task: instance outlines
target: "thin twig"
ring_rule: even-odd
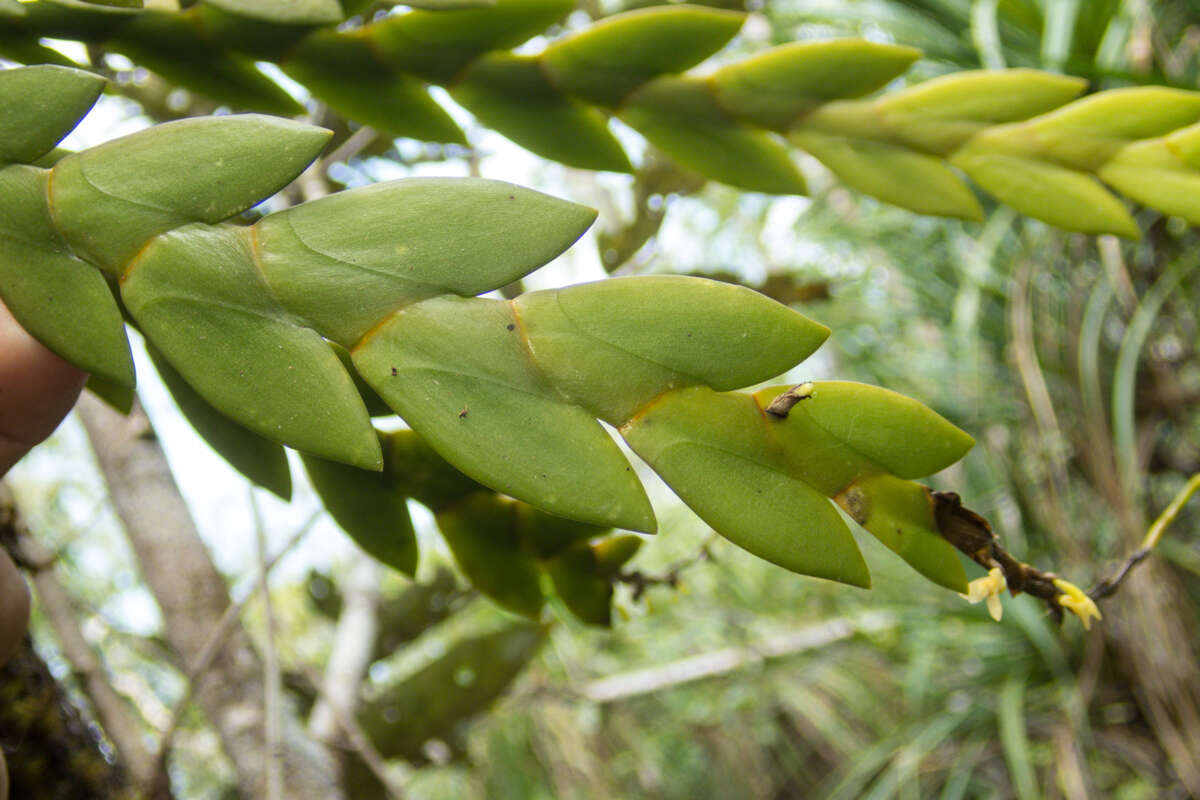
[[[1149,528],[1141,546],[1128,557],[1113,575],[1097,584],[1088,594],[1094,601],[1108,597],[1116,593],[1127,576],[1136,565],[1148,557],[1157,545],[1166,529],[1176,518],[1190,498],[1200,489],[1200,473],[1196,473],[1190,479]]]
[[[199,677],[208,670],[230,634],[235,628],[242,612],[258,592],[257,585],[245,598],[230,605],[206,640],[199,654],[185,674],[186,683],[182,694],[171,709],[171,721],[161,736],[157,756],[156,780],[165,782],[167,778],[166,769],[166,757],[170,750],[184,711],[190,702]],[[280,551],[266,562],[264,569],[267,573],[306,536],[324,511],[318,510],[298,529]]]
[[[703,561],[714,560],[710,548],[716,537],[716,533],[710,533],[697,552],[690,556],[680,560],[669,566],[661,576],[652,576],[637,570],[619,573],[615,578],[615,582],[628,584],[633,587],[631,600],[638,601],[649,587],[659,585],[664,585],[673,589],[677,587],[681,573],[692,566]]]
[[[323,685],[322,677],[310,666],[306,664],[301,667],[304,678],[330,709],[338,725],[346,736],[350,747],[363,761],[371,772],[383,786],[391,800],[405,800],[405,794],[394,778],[388,774],[385,760],[353,715],[347,714],[341,706],[329,698]]]
[[[259,569],[258,590],[262,594],[266,627],[266,638],[263,662],[264,684],[264,739],[268,762],[266,766],[266,800],[283,800],[283,750],[281,746],[280,727],[281,697],[282,690],[276,646],[276,629],[274,611],[268,582],[266,533],[254,489],[250,488],[249,493],[254,519]]]

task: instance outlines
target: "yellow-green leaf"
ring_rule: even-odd
[[[99,266],[118,274],[152,236],[192,222],[216,223],[244,210],[287,185],[317,154],[331,135],[326,130],[278,118],[252,114],[233,116],[189,119],[163,124],[93,147],[62,159],[54,166],[49,200],[55,223],[74,251]]]
[[[436,519],[443,536],[462,572],[479,591],[510,611],[535,619],[539,616],[544,600],[540,583],[540,571],[535,556],[522,548],[516,525],[516,503],[486,492],[479,492],[436,515]]]
[[[513,302],[536,364],[562,394],[616,426],[663,391],[701,382],[719,390],[733,389],[774,377],[811,355],[829,335],[828,329],[779,303],[743,287],[691,277],[665,276],[613,279],[524,295]],[[621,382],[612,381],[612,375],[622,375]]]
[[[154,239],[122,279],[122,298],[148,339],[156,345],[190,385],[216,409],[264,437],[325,458],[377,471],[382,465],[379,445],[358,391],[335,354],[314,330],[301,326],[271,297],[254,264],[251,229],[191,224]]]
[[[463,78],[452,89],[451,96],[484,124],[538,155],[571,166],[583,169],[632,172],[632,167],[622,147],[607,127],[607,118],[596,110],[568,96],[549,81],[536,58],[493,52],[471,66]]]
[[[131,389],[134,385],[134,367],[122,317],[109,286],[99,271],[74,255],[54,227],[46,204],[48,171],[23,165],[0,167],[0,296],[21,325],[43,344],[69,362],[99,378]]]
[[[704,176],[742,189],[773,194],[807,194],[806,183],[787,150],[774,135],[738,121],[720,107],[708,82],[692,78],[663,77],[652,81],[636,91],[618,113],[619,117],[679,164]]]
[[[465,136],[447,112],[432,99],[423,83],[382,63],[373,51],[365,28],[345,33],[329,30],[315,33],[305,38],[282,63],[284,71],[345,117],[376,128],[393,136],[401,136],[436,142],[467,144]]]
[[[956,549],[939,534],[928,489],[918,484],[880,473],[866,478],[851,485],[835,498],[853,519],[925,577],[937,584],[960,593],[967,592],[966,574]]]
[[[739,393],[718,394],[702,386],[670,392],[620,429],[628,443],[705,522],[721,535],[751,553],[798,573],[866,587],[870,584],[869,573],[851,533],[829,500],[810,485],[791,476],[768,442],[770,424],[752,396]]]
[[[448,461],[477,481],[552,513],[591,523],[647,531],[654,528],[654,516],[640,483],[615,443],[592,416],[575,405],[563,401],[532,365],[510,303],[492,300],[440,297],[405,307],[382,324],[352,352],[361,376]]]
[[[715,72],[710,79],[720,104],[733,114],[768,128],[784,131],[799,117],[821,104],[835,99],[860,97],[875,91],[906,70],[920,55],[920,51],[904,46],[871,42],[859,39],[839,39],[827,41],[789,43],[723,67]]]
[[[680,72],[698,63],[722,48],[739,30],[744,20],[744,14],[699,6],[675,5],[641,9],[606,17],[578,33],[553,42],[541,55],[541,61],[552,82],[567,91],[591,102],[612,107],[620,106],[632,91],[656,76]]]
[[[974,220],[982,220],[982,210],[973,193],[943,160],[906,148],[882,142],[831,135],[796,128],[789,136],[792,141],[813,155],[849,186],[884,201],[918,213]]]
[[[1138,227],[1122,203],[1091,175],[1036,159],[995,153],[970,145],[951,157],[951,163],[963,171],[982,188],[1023,214],[1049,223],[1065,230],[1094,234],[1109,233],[1137,239],[1140,234]]]
[[[64,136],[72,130],[97,100],[105,85],[104,78],[81,70],[49,65],[0,70],[0,164],[13,162],[30,163],[51,150]]]

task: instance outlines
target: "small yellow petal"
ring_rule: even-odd
[[[990,570],[987,576],[971,581],[968,585],[968,593],[960,595],[974,604],[986,599],[989,613],[997,622],[1001,619],[1002,611],[1000,596],[1007,588],[1005,576],[1000,568],[996,567]]]
[[[1085,630],[1090,630],[1091,621],[1093,618],[1098,620],[1102,619],[1101,613],[1093,600],[1074,584],[1062,579],[1054,579],[1054,585],[1063,593],[1057,597],[1057,602],[1064,608],[1078,616]]]
[[[994,620],[998,622],[1001,621],[1002,615],[1002,605],[999,594],[992,594],[987,599],[987,606],[989,613]]]

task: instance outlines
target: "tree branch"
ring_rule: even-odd
[[[220,626],[230,603],[227,587],[200,537],[144,411],[137,404],[128,417],[122,417],[86,392],[77,406],[144,579],[163,612],[164,637],[180,663],[193,664],[200,660],[211,632]],[[244,797],[262,797],[267,759],[262,736],[264,691],[261,662],[247,635],[234,621],[227,642],[214,655],[210,669],[197,681],[196,700],[213,723],[232,762]],[[332,757],[323,747],[286,731],[287,796],[298,799],[339,800],[343,794],[333,778]]]

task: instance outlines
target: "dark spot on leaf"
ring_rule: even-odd
[[[511,200],[515,199],[515,195],[510,194],[507,198]]]
[[[395,366],[391,367],[391,375],[393,376],[397,376],[398,374],[398,370]]]
[[[469,411],[468,407],[464,407],[463,409],[458,412],[458,416],[461,420],[468,416]]]
[[[516,327],[514,323],[510,323],[506,325],[506,329],[509,331],[513,331]]]

